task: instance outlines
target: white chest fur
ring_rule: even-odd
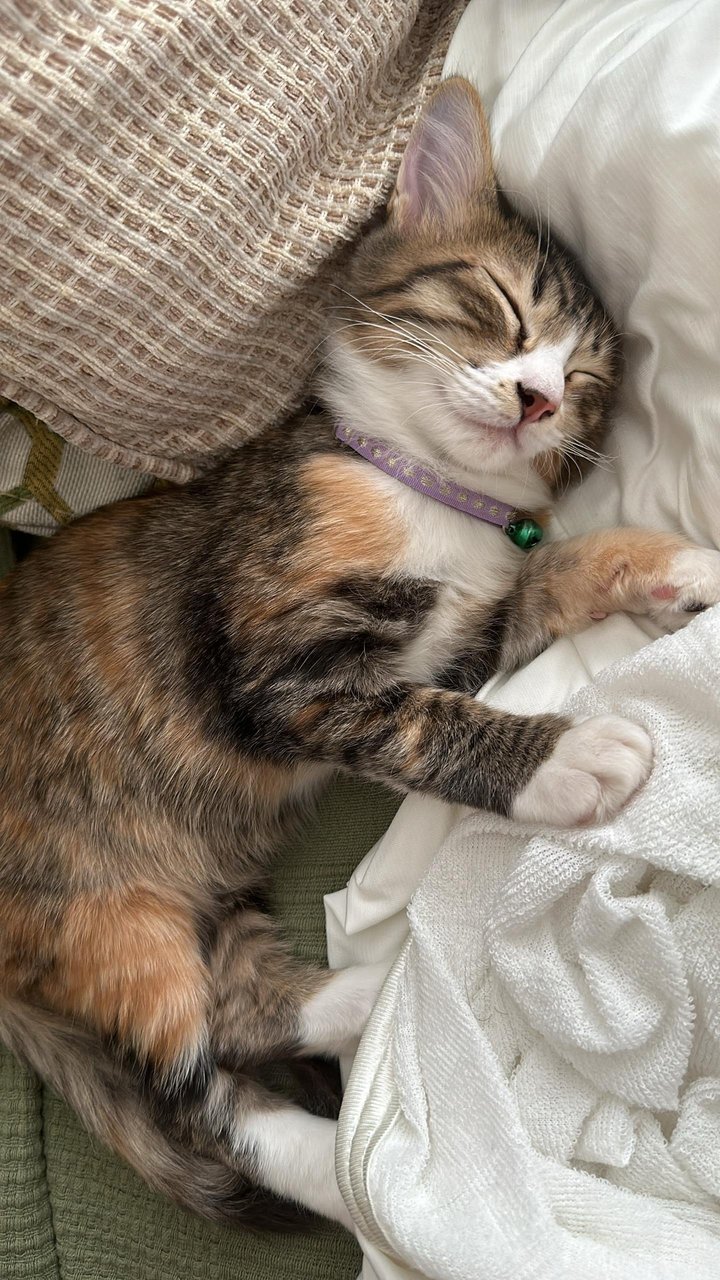
[[[469,617],[483,607],[490,606],[510,592],[517,578],[524,553],[512,544],[501,529],[456,511],[398,484],[391,478],[378,474],[377,479],[400,515],[406,538],[396,566],[400,573],[439,584],[438,599],[422,630],[404,653],[401,673],[404,678],[416,681],[427,679],[449,661],[461,638],[467,632]]]

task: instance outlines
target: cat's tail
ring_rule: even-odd
[[[216,1222],[255,1229],[287,1229],[301,1225],[305,1217],[299,1208],[254,1185],[229,1166],[171,1142],[156,1124],[133,1080],[112,1059],[93,1035],[58,1016],[25,1003],[0,997],[0,1042],[27,1064],[76,1112],[89,1132],[133,1167],[153,1189],[189,1211]]]

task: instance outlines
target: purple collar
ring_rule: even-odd
[[[443,478],[425,463],[401,453],[381,440],[354,430],[342,422],[336,426],[335,437],[385,473],[412,489],[456,510],[501,528],[517,545],[527,549],[541,540],[544,532],[534,520],[520,517],[517,509],[496,499]]]

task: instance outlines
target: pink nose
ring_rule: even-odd
[[[534,423],[546,417],[552,416],[558,407],[557,403],[550,400],[534,389],[518,384],[518,392],[522,407],[522,421],[528,423]]]

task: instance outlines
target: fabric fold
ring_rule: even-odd
[[[711,684],[720,689],[720,605],[681,631],[620,662],[571,699],[567,709],[578,716],[615,711],[647,726],[656,747],[656,762],[650,780],[617,821],[594,829],[534,832],[490,815],[470,814],[450,832],[408,909],[409,938],[358,1053],[344,1107],[337,1162],[349,1165],[354,1201],[375,1242],[428,1277],[492,1280],[496,1277],[566,1277],[709,1280],[720,1272],[720,1024],[717,1018],[720,850],[720,698],[704,698],[704,717],[696,715],[697,696]]]

